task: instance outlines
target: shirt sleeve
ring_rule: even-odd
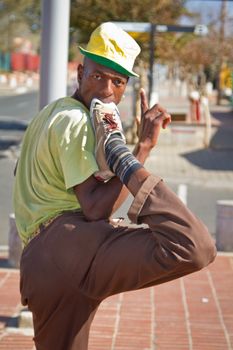
[[[95,143],[95,138],[92,126],[89,117],[86,113],[77,110],[76,112],[72,111],[72,113],[60,116],[54,126],[54,130],[59,160],[66,189],[68,189],[83,182],[95,172],[98,170],[98,166],[96,162],[94,153]]]

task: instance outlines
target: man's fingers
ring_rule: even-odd
[[[149,108],[148,101],[147,99],[145,90],[142,87],[140,90],[141,107],[141,116],[142,116],[146,113]]]
[[[160,120],[160,124],[161,123],[163,128],[165,129],[167,126],[171,121],[171,115],[166,112],[161,112],[157,111],[157,115],[156,115],[154,120]]]
[[[163,129],[166,129],[167,126],[169,126],[167,125],[171,123],[171,115],[167,114],[166,113],[165,119],[163,121],[163,126],[162,124]]]
[[[150,109],[150,110],[152,113],[155,112],[167,113],[167,110],[160,105],[158,104],[153,105]]]
[[[139,138],[140,130],[141,118],[137,116],[136,115],[135,122],[136,120],[137,135]]]
[[[165,129],[167,126],[171,121],[171,115],[167,113],[167,110],[160,105],[158,104],[153,105],[151,108],[149,108],[148,103],[148,102],[145,91],[144,89],[140,89],[141,105],[141,115],[142,117],[146,115],[148,116],[147,118],[151,120],[155,120],[159,121],[160,125]]]

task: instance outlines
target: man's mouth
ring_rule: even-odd
[[[97,98],[104,103],[109,103],[113,102],[116,103],[112,97],[95,97]]]

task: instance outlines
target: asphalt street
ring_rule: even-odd
[[[34,91],[23,94],[16,95],[10,96],[0,96],[0,117],[3,118],[14,118],[19,121],[28,121],[35,115],[38,110],[39,102],[39,97],[38,92]]]
[[[20,95],[0,97],[0,177],[1,181],[0,192],[0,245],[8,245],[9,215],[12,211],[12,201],[13,171],[16,161],[18,153],[18,149],[17,145],[23,137],[24,131],[28,123],[38,110],[38,92],[32,92]],[[195,183],[192,179],[192,176],[183,179],[181,175],[177,175],[174,167],[174,172],[167,178],[163,176],[168,185],[177,193],[183,193],[183,197],[186,202],[188,207],[198,216],[203,220],[213,235],[215,234],[216,222],[216,201],[222,199],[233,199],[233,185],[228,183],[216,186],[214,181],[208,181]],[[163,156],[161,148],[161,155],[157,158],[153,155],[148,161],[148,167],[151,169],[158,169],[158,174],[160,170],[157,164],[164,167],[162,162]],[[131,196],[127,201],[118,211],[115,215],[126,217],[126,213],[131,201]],[[127,100],[123,103],[127,104]]]

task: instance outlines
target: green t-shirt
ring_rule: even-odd
[[[20,236],[25,245],[40,224],[55,216],[65,211],[75,210],[80,209],[80,205],[73,191],[73,186],[81,183],[99,169],[94,156],[95,138],[90,119],[89,112],[84,105],[69,96],[58,100],[48,105],[35,117],[26,130],[22,144],[21,153],[17,168],[14,189],[14,208],[17,228]]]

